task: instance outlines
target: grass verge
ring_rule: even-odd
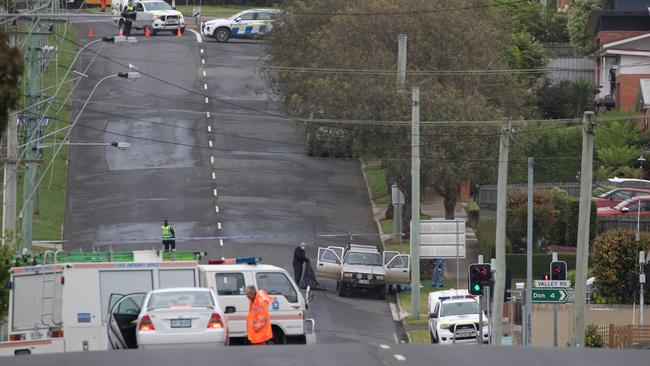
[[[456,280],[448,279],[444,279],[444,288],[430,288],[431,280],[426,280],[421,282],[420,295],[420,312],[425,314],[427,307],[427,303],[428,295],[430,292],[449,289],[453,288]],[[403,291],[398,294],[400,301],[400,305],[405,311],[410,312],[411,308],[411,291]]]
[[[372,199],[375,204],[386,204],[390,203],[391,197],[387,185],[386,170],[381,168],[380,163],[376,162],[366,164],[364,169],[372,195]]]
[[[426,330],[412,330],[408,332],[412,344],[430,344],[431,340],[430,335],[428,329]]]

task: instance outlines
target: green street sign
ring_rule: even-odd
[[[565,303],[568,297],[568,293],[565,289],[557,288],[532,288],[532,303]]]

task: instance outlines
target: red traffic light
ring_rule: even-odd
[[[488,271],[486,268],[483,267],[479,269],[479,272],[481,276],[483,276],[487,275]]]
[[[550,280],[550,276],[548,274],[544,274],[543,276],[543,280],[547,281]]]
[[[554,266],[553,268],[553,272],[557,274],[558,274],[562,271],[561,270],[560,266]]]

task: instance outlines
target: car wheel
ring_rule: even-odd
[[[338,287],[338,296],[341,297],[345,297],[346,293],[345,284],[341,283],[340,283]]]
[[[385,285],[381,286],[380,286],[377,291],[378,298],[381,300],[385,300],[387,295],[387,286]]]
[[[230,36],[230,31],[229,29],[225,27],[221,27],[216,29],[213,34],[216,41],[221,42],[226,42],[229,40]]]
[[[286,344],[287,344],[287,338],[282,330],[279,329],[274,327],[272,333],[273,333],[273,337],[271,341],[273,345]]]

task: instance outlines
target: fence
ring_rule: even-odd
[[[483,185],[479,187],[478,198],[479,207],[488,207],[495,208],[497,200],[497,185]],[[576,182],[577,183],[541,183],[533,185],[535,190],[540,190],[547,191],[551,190],[555,187],[561,188],[567,191],[571,196],[579,196],[580,188],[580,184]],[[527,190],[527,184],[508,184],[508,190]]]
[[[597,227],[598,233],[601,233],[612,230],[619,229],[637,230],[637,220],[636,216],[614,216],[610,217],[604,217],[598,218],[598,222]],[[650,220],[646,217],[640,219],[638,223],[639,231],[642,232],[650,232]]]
[[[632,348],[641,346],[645,346],[650,343],[650,325],[638,325],[634,326],[630,325],[618,326],[614,324],[608,324],[604,325],[596,325],[596,333],[602,337],[605,347],[615,349]]]

